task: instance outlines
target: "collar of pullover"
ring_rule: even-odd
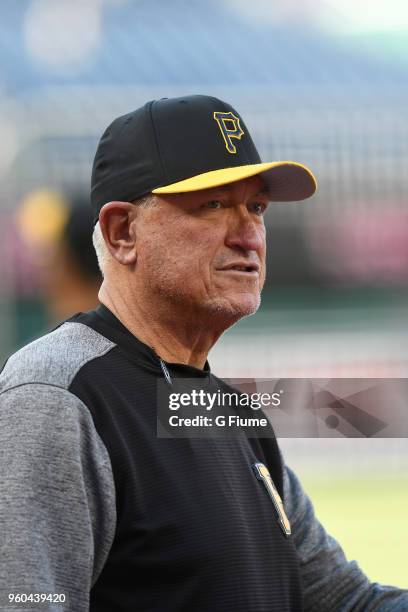
[[[116,344],[124,351],[125,351],[132,360],[136,361],[146,369],[157,374],[166,375],[166,369],[172,377],[181,378],[205,378],[210,377],[210,367],[207,360],[203,369],[179,363],[166,362],[159,357],[155,350],[144,343],[131,333],[121,321],[104,305],[100,304],[95,310],[90,311],[76,315],[70,321],[84,323]]]

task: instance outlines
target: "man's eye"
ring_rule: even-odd
[[[267,205],[263,203],[253,203],[250,208],[256,214],[262,216],[264,213],[266,209]]]
[[[221,208],[222,204],[221,201],[217,200],[211,200],[213,201],[209,201],[204,204],[203,207],[213,209],[217,209]]]

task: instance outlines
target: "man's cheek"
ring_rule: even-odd
[[[266,275],[266,268],[265,263],[261,263],[261,266],[259,276],[259,288],[260,292],[262,290],[265,283]]]

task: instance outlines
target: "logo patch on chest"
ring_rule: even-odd
[[[255,463],[252,467],[258,480],[262,481],[272,501],[277,517],[278,522],[284,534],[287,536],[291,535],[291,525],[285,512],[282,500],[274,484],[267,467],[262,463]]]

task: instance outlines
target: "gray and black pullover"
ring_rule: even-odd
[[[324,532],[294,475],[282,465],[275,439],[216,439],[165,439],[156,437],[156,384],[163,373],[158,356],[129,332],[107,308],[101,306],[95,311],[78,315],[9,358],[0,378],[0,610],[8,610],[7,593],[65,593],[67,603],[27,604],[20,609],[65,610],[72,612],[196,611],[201,612],[277,612],[309,610],[408,610],[408,594],[397,589],[371,585],[355,563],[348,563],[337,543]],[[277,523],[270,500],[251,468],[256,461],[266,464],[284,501],[294,535],[286,537]],[[171,378],[210,377],[213,384],[223,385],[210,371],[166,363]]]

